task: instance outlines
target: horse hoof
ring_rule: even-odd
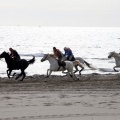
[[[14,77],[16,74],[15,72],[12,76]]]
[[[47,80],[44,80],[44,82],[47,82]]]
[[[80,77],[81,76],[81,72],[79,72]]]

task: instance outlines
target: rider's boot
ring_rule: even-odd
[[[66,70],[65,66],[63,66],[63,69]]]
[[[66,65],[64,61],[62,61],[62,66],[65,71],[66,69],[65,65],[66,67]]]

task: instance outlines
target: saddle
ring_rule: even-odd
[[[75,61],[75,57],[74,56],[70,56],[66,58],[68,59],[66,60],[71,61]]]

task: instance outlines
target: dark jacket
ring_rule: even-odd
[[[17,61],[21,60],[20,59],[20,56],[16,50],[13,50],[11,54],[9,55]]]
[[[73,54],[71,50],[72,49],[67,49],[66,51],[65,49],[65,52],[64,56],[67,57],[67,60],[74,61],[75,59]]]

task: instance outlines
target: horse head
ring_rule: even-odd
[[[5,58],[9,56],[9,54],[8,53],[4,51],[4,52],[0,54],[0,58]]]
[[[44,54],[42,60],[41,58],[41,62],[42,62],[48,59],[49,55],[50,54]]]
[[[114,56],[115,52],[110,52],[108,58],[110,58]]]
[[[43,58],[41,59],[41,63],[42,62],[49,59],[49,58],[53,58],[53,59],[57,60],[54,55],[55,54],[51,54],[47,53],[49,54],[44,54]]]
[[[9,54],[9,53],[4,51],[4,52],[0,54],[0,58],[5,58],[5,60],[7,64],[11,64],[12,59]]]

